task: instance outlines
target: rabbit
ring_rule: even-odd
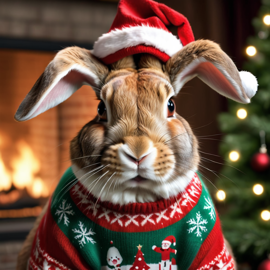
[[[232,61],[215,42],[207,40],[197,40],[186,45],[165,63],[150,54],[141,54],[134,56],[128,56],[110,65],[105,65],[94,56],[91,51],[77,47],[66,48],[57,53],[21,104],[15,115],[16,121],[26,121],[56,106],[68,98],[84,84],[91,86],[100,102],[97,109],[97,116],[83,127],[70,144],[70,157],[72,164],[63,183],[62,179],[53,197],[59,196],[59,203],[71,212],[66,217],[66,226],[55,213],[61,208],[53,208],[51,214],[49,212],[56,199],[52,198],[46,205],[27,238],[19,255],[17,269],[49,269],[50,264],[57,269],[109,269],[97,260],[100,251],[91,251],[94,256],[91,260],[89,252],[82,260],[78,254],[87,245],[91,248],[98,245],[98,237],[94,225],[87,229],[87,223],[78,220],[78,226],[69,231],[77,235],[71,240],[62,240],[54,235],[54,229],[41,241],[45,233],[41,229],[51,221],[50,214],[66,231],[77,217],[73,205],[77,203],[78,207],[89,207],[84,214],[96,222],[100,220],[105,224],[114,214],[120,216],[129,211],[126,220],[117,219],[106,227],[110,233],[119,232],[121,223],[123,228],[141,226],[143,216],[148,218],[148,228],[143,227],[140,231],[130,229],[126,235],[130,236],[132,232],[137,232],[135,242],[150,238],[151,245],[160,245],[161,238],[157,242],[155,237],[141,237],[150,227],[157,228],[156,233],[161,232],[170,218],[168,214],[164,216],[155,213],[167,207],[181,215],[184,206],[189,206],[193,201],[183,201],[182,195],[188,193],[194,202],[197,195],[196,186],[204,185],[196,174],[200,160],[198,142],[188,122],[176,113],[174,98],[186,82],[197,77],[219,93],[238,102],[248,103],[254,94],[251,88],[258,87],[255,77],[249,77],[250,83],[245,83],[243,78],[248,76],[246,72],[239,72]],[[220,254],[227,260],[222,269],[237,269],[230,248],[220,232],[219,236],[208,243],[209,247],[205,250],[198,253],[191,264],[181,267],[185,269],[206,269],[208,262],[215,264],[214,258]],[[181,256],[175,258],[185,261],[184,256],[187,245],[183,248],[180,239],[176,238],[175,252],[171,256]],[[157,261],[161,255],[149,248],[146,243],[136,242],[142,244],[144,253]],[[81,195],[79,202],[75,197],[69,204],[61,198],[70,192]],[[120,247],[120,241],[117,245],[125,263],[130,249],[129,245]],[[158,269],[178,269],[168,260],[170,268],[167,268],[163,255]],[[186,235],[196,237],[190,227],[178,228]],[[55,251],[37,249],[42,241]],[[101,255],[106,261],[106,247],[100,244]],[[195,219],[189,218],[183,226],[190,226]],[[204,208],[195,214],[198,222]],[[34,257],[43,256],[40,266]],[[122,240],[122,236],[117,237],[113,234],[114,242]],[[80,229],[88,234],[88,239],[79,233]],[[210,253],[214,254],[209,262],[205,261]],[[101,209],[105,210],[101,219],[98,214]],[[161,217],[162,225],[158,224],[157,217]],[[66,263],[60,261],[62,257],[66,257]],[[176,208],[182,201],[183,208]],[[196,182],[190,187],[192,178]],[[218,215],[212,212],[215,216],[218,224]],[[57,247],[61,241],[63,248]],[[136,255],[136,245],[132,255]],[[147,212],[140,214],[141,209]],[[72,253],[66,252],[68,247]],[[82,189],[86,192],[84,198]]]

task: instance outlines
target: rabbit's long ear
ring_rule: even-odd
[[[32,118],[59,104],[68,98],[84,84],[92,86],[96,92],[97,96],[99,96],[99,91],[108,73],[108,68],[101,63],[93,56],[89,50],[84,49],[77,47],[69,47],[59,52],[46,68],[43,74],[39,78],[31,90],[22,102],[15,115],[15,119],[19,121],[24,121]]]
[[[184,47],[169,60],[166,64],[166,68],[170,76],[171,81],[176,93],[177,94],[186,82],[197,76],[199,78],[213,89],[222,95],[241,103],[249,103],[251,98],[255,95],[258,86],[256,78],[251,73],[243,71],[239,72],[230,57],[222,51],[216,43],[206,40],[199,40],[188,44]]]

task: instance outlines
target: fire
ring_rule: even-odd
[[[28,192],[32,197],[37,198],[42,197],[40,196],[45,197],[49,196],[49,192],[47,187],[46,187],[41,179],[42,178],[36,177],[38,178],[35,178],[32,184],[32,185],[27,188]]]
[[[26,188],[27,192],[34,198],[45,197],[49,196],[49,190],[40,177],[36,177],[40,170],[40,163],[27,143],[23,141],[19,141],[17,145],[20,154],[11,161],[12,172],[8,172],[5,166],[0,153],[0,191],[9,191],[13,184],[18,190]]]
[[[12,183],[10,175],[6,169],[4,163],[2,159],[1,152],[0,155],[0,191],[4,190],[5,191],[9,190],[11,188],[12,184]]]
[[[40,168],[40,165],[38,161],[35,157],[31,149],[25,142],[21,141],[18,144],[18,146],[20,154],[18,157],[13,160],[11,165],[14,171],[12,177],[14,186],[19,189],[22,189],[26,187],[31,186],[34,179],[33,178],[34,175],[39,172]]]

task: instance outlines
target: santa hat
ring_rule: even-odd
[[[154,55],[162,61],[164,62],[168,61],[170,57],[180,50],[184,46],[194,40],[192,29],[187,19],[181,14],[163,4],[155,2],[151,0],[120,0],[117,13],[112,25],[108,33],[104,34],[94,43],[93,54],[100,59],[106,64],[111,64],[121,59],[126,56],[141,53],[148,53]],[[178,38],[171,33],[168,29],[169,26],[176,26],[177,30]]]
[[[167,237],[161,242],[164,243],[169,243],[174,245],[175,247],[176,243],[176,238],[173,236],[171,235]]]

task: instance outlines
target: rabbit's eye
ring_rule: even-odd
[[[168,100],[167,109],[168,107],[167,113],[167,117],[173,117],[175,112],[175,106],[176,108],[174,101],[171,99]]]
[[[105,103],[101,100],[98,106],[98,110],[97,108],[98,114],[99,116],[101,121],[107,121],[107,113]]]

